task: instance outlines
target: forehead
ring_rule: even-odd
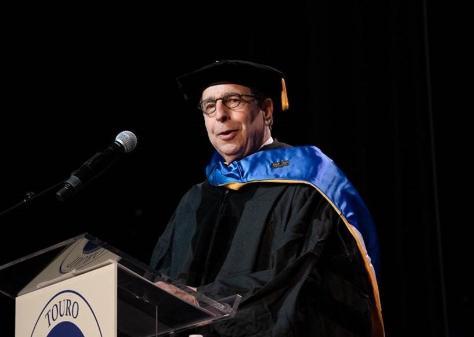
[[[202,95],[202,99],[219,97],[226,94],[230,93],[249,94],[251,93],[251,89],[248,87],[242,85],[234,84],[218,84],[206,88],[203,92]]]

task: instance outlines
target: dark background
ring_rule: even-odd
[[[467,311],[472,305],[472,279],[465,277],[469,253],[467,202],[457,196],[468,181],[463,147],[468,133],[463,106],[453,73],[463,77],[462,59],[457,48],[462,28],[444,7],[417,1],[372,1],[292,1],[286,4],[241,2],[229,4],[221,2],[178,3],[151,7],[128,6],[74,7],[26,7],[6,9],[2,23],[1,115],[3,139],[0,170],[0,211],[22,200],[26,192],[38,192],[63,180],[87,158],[108,146],[121,130],[131,130],[138,135],[138,148],[66,204],[57,202],[51,193],[1,217],[0,265],[83,232],[90,233],[145,262],[181,195],[192,185],[204,179],[203,169],[211,153],[199,113],[186,108],[173,80],[176,76],[219,59],[245,59],[272,65],[286,73],[291,111],[275,116],[274,137],[294,145],[313,144],[321,148],[344,170],[366,201],[378,226],[383,266],[379,282],[388,336],[467,336]],[[14,302],[0,296],[0,336],[13,336]]]

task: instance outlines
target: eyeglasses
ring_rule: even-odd
[[[198,108],[205,114],[208,116],[212,116],[216,111],[217,101],[221,100],[224,106],[230,109],[234,109],[238,107],[243,103],[248,103],[251,101],[243,98],[245,97],[249,97],[252,99],[257,99],[257,96],[253,95],[245,94],[240,94],[233,93],[222,96],[224,97],[214,99],[206,99],[199,102]]]

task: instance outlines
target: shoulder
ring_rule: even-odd
[[[210,185],[207,180],[206,180],[194,185],[185,192],[180,201],[178,207],[184,207],[188,208],[195,209],[201,204],[202,200],[211,195],[218,193],[221,188],[214,186]]]

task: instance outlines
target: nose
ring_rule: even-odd
[[[215,119],[220,122],[222,122],[226,121],[229,117],[229,110],[222,102],[222,100],[216,102],[216,106]]]

